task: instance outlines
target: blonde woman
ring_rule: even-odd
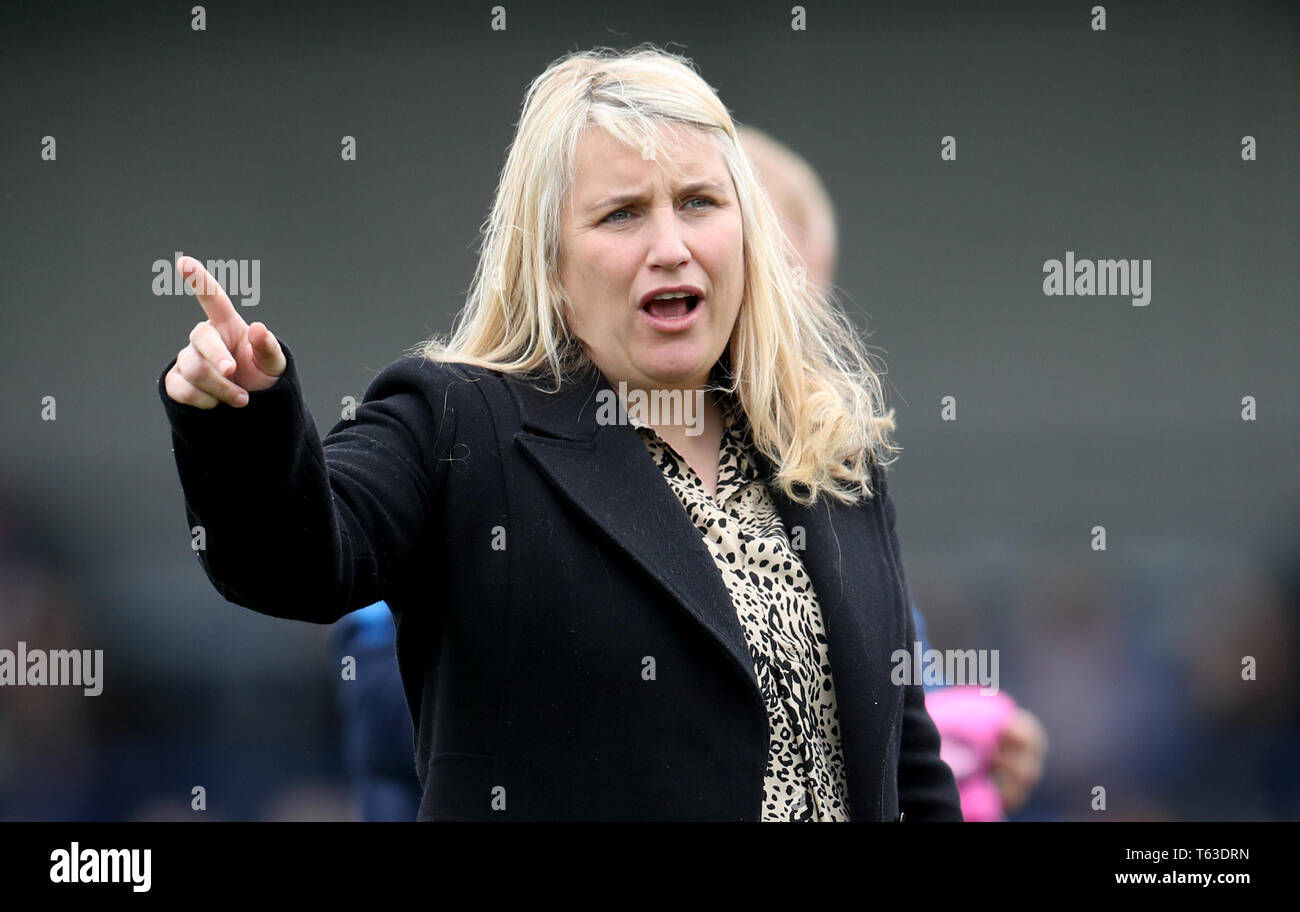
[[[688,60],[652,47],[575,53],[555,62],[530,85],[489,218],[471,295],[450,337],[432,339],[376,376],[355,416],[317,439],[292,352],[261,323],[247,325],[200,263],[186,256],[177,264],[208,315],[159,380],[191,524],[206,528],[203,568],[228,600],[272,616],[326,623],[383,599],[397,618],[399,664],[415,728],[422,820],[961,820],[957,794],[919,683],[894,684],[890,655],[915,639],[884,467],[895,450],[877,376],[851,324],[791,262],[791,246],[741,147],[730,113]]]

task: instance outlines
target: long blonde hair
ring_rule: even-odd
[[[557,389],[565,377],[591,363],[568,327],[558,272],[562,210],[573,185],[577,143],[585,126],[599,126],[634,149],[654,146],[658,127],[666,121],[705,131],[720,144],[742,211],[745,289],[726,358],[729,368],[716,388],[737,397],[755,445],[777,471],[772,481],[791,500],[812,505],[820,492],[848,504],[872,495],[871,465],[888,465],[898,448],[888,437],[895,427],[893,410],[884,413],[880,377],[858,332],[832,299],[832,292],[810,281],[739,141],[730,112],[688,59],[644,43],[632,49],[597,48],[560,57],[530,84],[488,219],[483,223],[479,260],[466,303],[450,337],[436,336],[414,348],[431,360],[465,363],[512,374],[549,376]]]

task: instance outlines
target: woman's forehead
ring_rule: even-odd
[[[640,147],[628,145],[601,127],[586,127],[578,143],[574,169],[575,189],[580,196],[625,190],[630,191],[651,182],[659,182],[666,176],[675,184],[680,185],[711,181],[721,184],[724,193],[730,185],[725,159],[715,137],[697,129],[672,126],[646,137]]]
[[[628,149],[639,151],[646,146],[685,153],[702,151],[716,147],[713,132],[694,125],[662,119],[653,119],[648,122],[648,127],[628,122],[618,136],[600,124],[590,123],[583,127],[580,133],[580,144],[605,150]],[[626,145],[624,138],[631,138],[631,145]]]

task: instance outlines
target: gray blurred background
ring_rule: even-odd
[[[189,4],[28,4],[0,11],[1,412],[6,430],[0,452],[0,647],[104,648],[104,695],[87,699],[75,688],[0,688],[0,819],[188,818],[191,786],[206,787],[210,819],[351,818],[357,811],[343,779],[330,629],[263,617],[223,601],[210,586],[193,553],[156,380],[203,314],[192,297],[153,295],[151,264],[175,255],[261,260],[261,300],[244,318],[264,321],[294,350],[320,432],[406,347],[450,327],[473,275],[478,238],[528,82],[568,50],[651,41],[689,56],[737,117],[791,145],[818,170],[838,207],[841,297],[885,362],[903,451],[891,477],[909,583],[936,646],[1000,649],[1002,688],[1041,718],[1051,740],[1045,777],[1021,819],[1300,819],[1297,645],[1300,641],[1300,427],[1297,296],[1300,8],[1291,3],[1166,2],[1108,5],[1107,31],[1092,31],[1088,4],[807,4],[807,31],[790,30],[790,3],[506,4],[507,30],[491,31],[491,4],[310,4],[291,12],[240,4],[208,4],[206,32],[191,31]],[[1152,301],[1042,294],[1042,263],[1070,249],[1080,258],[1152,259]],[[942,136],[956,136],[958,160],[939,160]],[[1259,680],[1241,681],[1242,656],[1257,657]],[[342,136],[357,137],[357,161],[340,160]],[[1257,138],[1258,161],[1241,161],[1242,136]],[[1095,785],[1107,787],[1107,813],[1089,809]],[[940,420],[942,397],[957,397],[957,421]],[[44,396],[56,397],[57,421],[40,420]],[[1092,550],[1092,526],[1106,526],[1107,550]],[[1242,421],[1242,397],[1255,397],[1258,420]],[[45,135],[57,139],[57,161],[40,159]]]

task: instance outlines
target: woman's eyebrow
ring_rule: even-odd
[[[633,191],[608,196],[601,199],[587,207],[588,212],[603,209],[609,206],[622,206],[634,202],[641,202],[645,197],[645,191]],[[678,196],[684,196],[694,194],[704,190],[708,190],[721,195],[726,195],[727,191],[721,184],[712,180],[703,180],[693,182],[677,189]]]

